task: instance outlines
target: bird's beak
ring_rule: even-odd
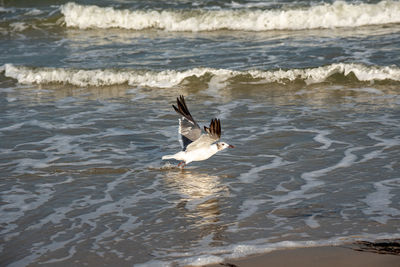
[[[230,148],[235,148],[235,146],[231,145],[227,146]]]

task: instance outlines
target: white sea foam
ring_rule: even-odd
[[[338,168],[346,168],[352,166],[355,162],[357,158],[358,157],[352,153],[355,151],[360,150],[364,147],[354,147],[356,148],[352,148],[346,149],[344,153],[345,155],[341,160],[341,161],[334,165],[330,166],[326,168],[320,169],[314,171],[302,173],[301,177],[308,182],[312,182],[318,185],[323,184],[323,182],[314,180],[315,179],[321,177],[330,172]],[[303,184],[302,189],[303,187],[308,189],[308,185],[304,185]]]
[[[246,9],[232,10],[188,10],[180,11],[174,10],[166,11],[120,10],[109,7],[100,7],[93,5],[80,5],[72,2],[65,4],[61,8],[67,27],[76,27],[81,29],[96,28],[119,28],[135,30],[141,30],[151,28],[161,29],[169,31],[211,31],[224,29],[233,30],[258,31],[277,30],[291,30],[325,28],[344,27],[357,27],[367,25],[387,24],[400,22],[400,1],[384,1],[374,4],[350,4],[343,1],[337,1],[332,4],[326,4],[314,6],[307,8],[299,8],[287,10],[250,10]]]
[[[320,143],[323,144],[322,146],[317,149],[328,149],[332,144],[333,142],[334,141],[328,138],[327,139],[327,135],[332,134],[330,133],[332,132],[324,130],[326,131],[321,131],[313,138],[315,141]]]
[[[123,84],[152,87],[169,88],[176,86],[189,77],[201,77],[207,74],[218,77],[219,81],[227,80],[239,76],[250,76],[254,79],[260,79],[266,82],[273,82],[284,83],[297,80],[301,80],[308,84],[324,82],[328,78],[334,74],[348,75],[353,73],[359,81],[370,82],[384,80],[400,81],[400,68],[393,66],[368,66],[360,64],[348,63],[337,63],[329,65],[313,68],[281,70],[259,70],[237,71],[226,69],[204,68],[197,68],[181,71],[171,70],[155,71],[116,69],[95,69],[91,70],[60,68],[39,68],[20,66],[10,64],[6,64],[2,67],[5,73],[5,76],[16,79],[20,84],[49,84],[53,83],[70,84],[76,86],[105,86]]]
[[[36,16],[41,14],[44,12],[40,10],[35,8],[31,8],[33,9],[29,9],[24,15],[32,16]]]
[[[15,8],[8,8],[0,7],[0,13],[4,13],[2,12],[7,13],[14,13],[15,12]]]
[[[245,173],[241,173],[241,174],[238,179],[245,183],[253,183],[259,179],[259,173],[261,173],[267,170],[273,169],[289,164],[290,162],[284,160],[280,157],[272,155],[270,156],[274,158],[271,163],[264,165],[263,165],[256,167],[252,167],[249,171]]]
[[[25,24],[27,23],[21,22],[13,22],[15,23],[11,23],[10,26],[14,32],[21,32],[29,28],[29,25]]]
[[[367,215],[371,216],[370,219],[374,220],[380,223],[385,224],[391,219],[395,220],[396,217],[400,215],[400,210],[396,208],[397,204],[392,201],[392,197],[395,196],[395,192],[391,192],[400,188],[400,178],[391,179],[375,182],[373,185],[376,191],[367,195],[362,201],[366,203],[369,206],[362,211]]]
[[[315,214],[311,216],[306,219],[305,220],[306,225],[309,227],[314,229],[320,227],[320,225],[316,219],[315,218],[317,214]]]
[[[221,248],[217,248],[213,249],[213,255],[209,255],[209,254],[197,256],[181,260],[179,263],[182,265],[200,266],[206,263],[208,264],[221,262],[225,260],[244,257],[251,255],[264,253],[268,253],[276,250],[280,250],[290,248],[303,248],[307,247],[328,246],[343,244],[345,239],[346,238],[340,237],[337,237],[325,240],[305,241],[283,241],[275,243],[271,243],[265,239],[259,239],[251,241],[246,243],[236,244]],[[148,263],[141,266],[149,266]],[[351,240],[353,238],[348,238]]]
[[[302,173],[301,177],[306,183],[299,188],[301,189],[290,191],[286,195],[278,196],[272,196],[272,201],[275,203],[284,203],[283,205],[279,205],[278,209],[283,206],[287,207],[289,205],[287,202],[292,201],[296,199],[307,198],[312,198],[320,195],[322,193],[308,193],[309,191],[325,184],[325,181],[318,179],[330,172],[339,168],[347,168],[351,166],[356,163],[357,157],[353,152],[363,149],[363,147],[352,147],[345,150],[343,158],[337,163],[331,166],[324,168]],[[289,204],[292,205],[297,203],[296,201]]]
[[[248,199],[244,201],[240,208],[241,212],[242,211],[239,215],[237,219],[237,221],[240,221],[251,216],[258,210],[259,206],[260,206],[266,203],[268,201],[265,199]]]

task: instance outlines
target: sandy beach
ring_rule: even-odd
[[[285,266],[309,267],[313,266],[324,267],[345,266],[352,267],[373,267],[380,266],[391,267],[400,266],[400,255],[384,254],[362,251],[358,251],[351,248],[331,246],[322,247],[300,248],[279,250],[268,253],[232,260],[227,260],[218,264],[209,265],[209,267],[225,266],[234,267],[253,267],[276,266],[287,267]]]

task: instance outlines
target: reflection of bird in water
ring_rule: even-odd
[[[184,163],[183,167],[187,164],[193,161],[202,161],[209,158],[218,152],[227,148],[231,148],[235,147],[224,142],[217,142],[221,136],[221,124],[219,119],[212,119],[209,127],[204,126],[205,134],[202,134],[201,128],[194,120],[187,107],[183,96],[180,96],[177,100],[177,107],[173,105],[173,107],[178,114],[182,115],[182,117],[179,121],[179,133],[181,136],[182,151],[179,152],[173,155],[166,155],[162,157],[163,160],[168,159],[173,159],[180,160],[179,166]]]
[[[229,191],[227,187],[221,184],[219,176],[209,175],[202,173],[198,173],[187,170],[183,171],[174,169],[176,171],[167,171],[164,180],[167,185],[181,196],[181,198],[177,206],[184,214],[184,216],[192,220],[194,219],[196,227],[201,231],[200,236],[205,236],[212,233],[214,236],[214,241],[216,242],[220,240],[221,233],[225,226],[218,225],[219,217],[221,214],[219,203],[220,198],[227,195]]]

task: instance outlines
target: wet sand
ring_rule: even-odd
[[[323,267],[336,267],[340,266],[355,267],[374,267],[378,266],[393,267],[400,267],[400,255],[384,254],[362,251],[358,251],[350,248],[340,247],[329,246],[325,247],[300,248],[281,250],[234,260],[227,260],[218,264],[208,265],[210,267],[224,266],[235,267],[247,267],[284,266],[310,267],[314,266]]]

